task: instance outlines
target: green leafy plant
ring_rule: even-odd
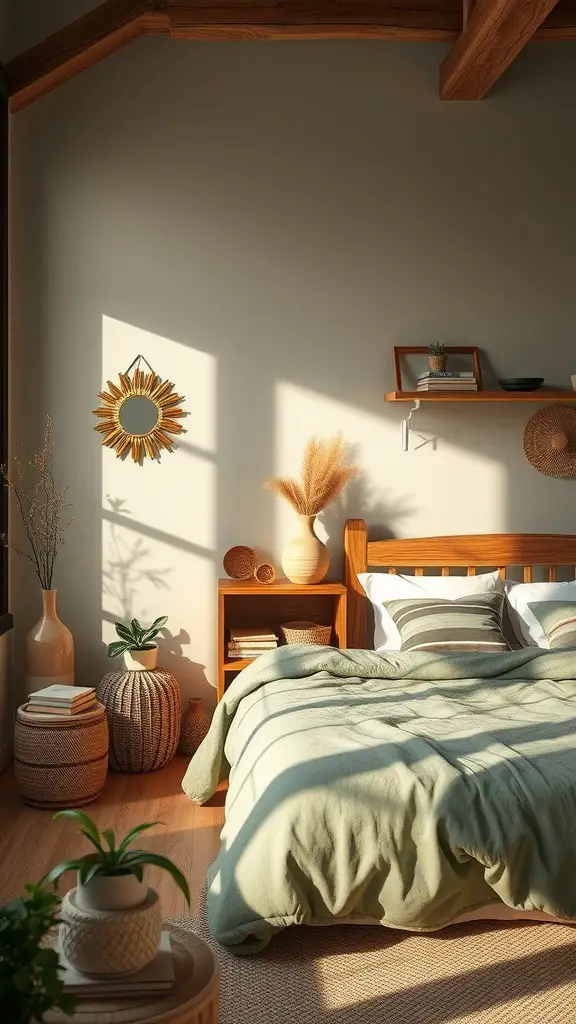
[[[128,651],[137,651],[150,650],[158,645],[153,642],[167,621],[168,616],[163,616],[155,620],[149,627],[142,627],[137,619],[133,618],[128,625],[120,622],[115,622],[115,628],[120,640],[108,645],[107,652],[109,658],[115,658]]]
[[[57,895],[38,884],[25,885],[26,895],[0,908],[0,1003],[2,1020],[14,1024],[28,1024],[32,1021],[42,1021],[45,1013],[52,1008],[56,1008],[69,1015],[73,1013],[76,1002],[74,998],[63,991],[58,955],[55,949],[43,947],[42,940],[58,923],[57,910],[59,906],[59,899]]]
[[[446,346],[442,343],[435,342],[428,345],[428,350],[430,355],[442,356],[446,355]]]
[[[98,875],[111,876],[134,874],[138,880],[142,882],[144,865],[153,865],[167,871],[183,894],[189,906],[190,903],[190,890],[185,877],[169,858],[149,851],[131,848],[131,844],[140,833],[155,826],[158,822],[143,823],[132,828],[117,845],[113,830],[107,829],[100,832],[93,820],[84,812],[72,808],[56,812],[53,818],[65,817],[75,820],[79,824],[81,833],[95,848],[95,852],[74,859],[63,861],[51,869],[42,881],[48,883],[56,883],[61,875],[71,870],[77,871],[79,880],[83,885],[88,885],[91,879]]]

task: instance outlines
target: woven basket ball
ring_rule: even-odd
[[[276,572],[272,564],[264,562],[257,566],[254,572],[255,579],[262,584],[272,584],[275,580],[276,576]]]
[[[257,559],[255,551],[250,547],[241,545],[237,545],[230,548],[225,554],[223,560],[223,569],[230,578],[242,580],[253,578],[257,563]]]
[[[524,454],[533,467],[539,472],[545,475],[559,478],[576,476],[576,409],[569,406],[557,405],[542,408],[530,418],[525,427],[523,441]]]

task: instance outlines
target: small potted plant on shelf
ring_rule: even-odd
[[[42,882],[55,884],[64,873],[74,869],[77,873],[77,887],[66,894],[62,902],[61,942],[65,958],[78,970],[93,973],[123,973],[140,970],[156,956],[161,933],[161,918],[158,894],[144,882],[144,868],[148,865],[156,866],[169,873],[190,905],[190,890],[185,877],[169,858],[147,850],[134,849],[131,845],[139,834],[153,827],[157,822],[143,823],[132,828],[122,840],[117,842],[113,830],[107,829],[100,832],[93,820],[84,812],[71,809],[57,812],[53,818],[66,817],[78,822],[81,834],[94,846],[94,852],[58,864],[47,873]]]
[[[69,1015],[73,1013],[76,1000],[70,995],[64,993],[57,951],[43,946],[43,940],[59,922],[57,915],[60,901],[57,895],[37,884],[25,885],[26,895],[0,908],[0,1006],[2,1010],[2,1020],[14,1024],[29,1024],[34,1021],[41,1021],[50,1009],[58,1009]]]
[[[130,671],[137,671],[141,669],[152,670],[156,668],[158,649],[155,639],[168,619],[168,615],[157,618],[149,627],[143,627],[135,617],[129,624],[115,622],[116,632],[120,639],[108,645],[107,652],[109,658],[114,659],[123,654],[126,669]]]
[[[428,347],[429,354],[428,359],[430,371],[434,373],[444,372],[446,370],[447,360],[447,355],[446,346],[442,343],[435,342],[430,344]]]

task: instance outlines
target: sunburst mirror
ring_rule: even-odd
[[[103,404],[93,412],[101,421],[94,429],[103,435],[102,444],[115,450],[118,458],[124,458],[131,454],[134,462],[141,462],[147,457],[159,460],[162,450],[174,451],[174,436],[185,432],[183,426],[177,421],[186,415],[180,405],[184,397],[177,395],[173,384],[160,378],[142,356],[138,356],[125,373],[119,374],[119,383],[107,382],[107,390],[100,392],[98,396]],[[150,372],[145,373],[138,364],[145,362]]]

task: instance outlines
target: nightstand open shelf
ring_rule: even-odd
[[[327,625],[332,625],[332,645],[343,649],[346,645],[346,587],[341,583],[323,583],[308,585],[295,584],[285,580],[280,580],[271,585],[261,584],[254,580],[220,579],[218,585],[218,681],[217,698],[221,700],[228,682],[254,659],[229,659],[227,653],[230,627],[269,627],[281,637],[280,626],[292,620],[308,620]]]

